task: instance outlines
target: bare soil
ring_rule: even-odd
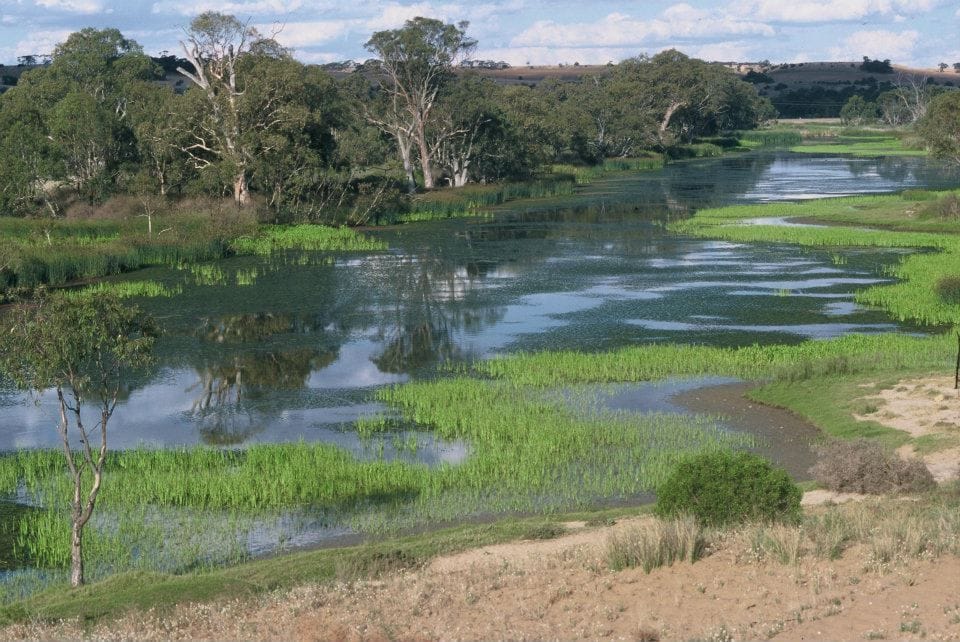
[[[960,395],[954,387],[954,378],[950,376],[931,376],[915,379],[903,380],[892,387],[869,394],[861,399],[873,412],[854,416],[861,420],[870,420],[907,433],[915,439],[898,450],[903,457],[916,456],[922,457],[936,480],[942,482],[957,478],[960,473]]]
[[[307,586],[257,599],[178,607],[171,613],[135,613],[86,631],[78,622],[14,626],[0,632],[0,639],[92,639],[115,640],[221,639],[294,640],[467,640],[612,639],[645,640],[817,639],[832,640],[893,639],[960,639],[960,559],[909,560],[879,569],[869,564],[867,551],[853,549],[836,561],[801,560],[797,565],[752,561],[740,540],[734,539],[705,559],[644,573],[640,568],[613,573],[605,568],[602,551],[611,533],[633,526],[639,518],[599,529],[570,523],[571,533],[550,541],[528,541],[487,547],[437,559],[424,569],[334,586]]]

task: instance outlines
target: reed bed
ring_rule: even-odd
[[[178,285],[170,287],[156,281],[112,281],[108,282],[99,282],[79,289],[62,291],[59,295],[71,299],[79,300],[92,298],[104,294],[108,294],[120,298],[145,297],[171,297],[182,293],[182,286]]]
[[[447,218],[484,216],[484,209],[515,200],[571,196],[574,192],[574,178],[570,175],[558,173],[535,181],[494,185],[481,185],[434,191],[412,198],[409,211],[397,214],[391,221],[397,223],[449,219]]]
[[[166,227],[151,235],[146,234],[139,221],[82,221],[0,218],[0,234],[5,239],[0,251],[0,300],[18,292],[29,292],[42,285],[60,286],[73,282],[110,276],[155,265],[183,266],[218,260],[236,254],[254,254],[267,255],[285,249],[298,249],[314,251],[378,251],[386,248],[385,244],[346,228],[303,225],[286,227],[239,224],[217,225],[215,221],[198,217],[181,216],[163,220]]]
[[[798,132],[794,130],[784,130],[773,129],[769,130],[752,130],[737,132],[737,136],[743,145],[754,148],[775,148],[790,147],[798,145],[802,142],[802,135]]]
[[[655,488],[682,454],[752,446],[751,437],[721,431],[710,418],[664,414],[644,416],[587,409],[575,399],[548,394],[508,382],[458,377],[383,389],[377,396],[397,413],[367,419],[369,426],[387,426],[379,438],[396,440],[409,451],[418,447],[391,430],[398,418],[446,440],[466,442],[470,453],[462,463],[437,466],[381,459],[362,460],[335,446],[324,444],[257,445],[244,450],[193,448],[113,452],[107,464],[109,478],[98,503],[108,522],[96,525],[93,547],[126,569],[141,563],[132,549],[146,551],[170,534],[169,520],[144,518],[138,511],[181,511],[251,517],[303,510],[329,516],[331,523],[347,523],[362,531],[382,531],[485,513],[554,511],[638,496]],[[58,450],[12,452],[0,458],[0,494],[19,492],[40,509],[24,514],[18,520],[17,555],[41,567],[60,569],[67,558],[67,505],[71,485]],[[225,533],[236,539],[246,531],[228,521]],[[185,564],[184,559],[163,554],[164,564]],[[195,563],[208,563],[198,546]]]
[[[357,251],[381,251],[387,248],[386,243],[365,236],[347,227],[336,228],[316,225],[302,225],[286,226],[266,225],[260,227],[256,235],[238,237],[231,242],[231,246],[236,254],[251,254],[268,256],[276,252],[293,249],[310,251],[352,252]]]
[[[471,368],[486,376],[507,380],[517,385],[548,387],[574,384],[658,380],[667,378],[714,375],[736,377],[751,380],[793,380],[825,375],[925,368],[949,363],[951,353],[955,354],[955,340],[948,335],[929,338],[894,334],[868,335],[853,334],[822,341],[811,341],[795,345],[770,345],[729,348],[695,345],[661,344],[634,346],[603,353],[564,351],[511,355],[473,364]]]
[[[801,144],[791,147],[790,151],[800,153],[835,154],[842,154],[860,157],[914,156],[928,156],[927,150],[911,148],[905,145],[903,140],[897,137],[879,136],[858,138],[846,136],[842,136],[833,143]]]

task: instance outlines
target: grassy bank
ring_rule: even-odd
[[[405,537],[393,538],[357,546],[292,553],[283,556],[246,562],[228,567],[176,574],[144,571],[126,572],[74,591],[56,587],[19,602],[0,607],[0,625],[31,619],[53,620],[75,618],[90,622],[117,617],[132,609],[164,609],[176,604],[248,597],[304,584],[374,578],[384,573],[421,567],[434,557],[486,545],[521,539],[541,539],[556,536],[564,531],[559,522],[579,520],[601,523],[626,515],[634,515],[646,509],[630,508],[555,515],[549,520],[539,517],[509,519],[486,524],[463,525]]]
[[[40,286],[58,286],[159,265],[179,266],[195,264],[243,254],[266,254],[285,249],[296,249],[337,252],[350,251],[376,251],[385,249],[385,245],[348,229],[306,225],[292,226],[258,226],[246,220],[233,217],[218,219],[200,215],[179,215],[155,220],[153,231],[148,231],[146,223],[141,219],[75,221],[71,220],[25,219],[0,218],[0,237],[4,238],[0,251],[0,301],[13,295],[28,293]]]

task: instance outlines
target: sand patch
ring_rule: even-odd
[[[938,482],[956,478],[960,463],[960,396],[954,388],[954,378],[950,376],[933,376],[900,381],[895,386],[858,399],[866,405],[876,408],[873,412],[853,415],[855,419],[862,421],[872,421],[888,427],[906,432],[913,438],[927,438],[928,446],[919,453],[913,444],[908,444],[897,451],[904,457],[921,456]]]

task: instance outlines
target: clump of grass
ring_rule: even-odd
[[[417,569],[423,566],[426,560],[403,548],[384,548],[380,546],[371,545],[353,550],[349,554],[338,557],[335,564],[335,576],[338,580],[348,582],[352,581],[378,578],[385,575],[402,571]]]
[[[78,299],[91,298],[104,294],[108,294],[121,298],[144,297],[171,297],[182,293],[182,286],[178,285],[170,287],[155,281],[112,281],[97,283],[77,289],[60,292],[59,295],[71,299]]]
[[[545,523],[533,524],[524,531],[523,539],[534,540],[545,540],[554,539],[567,533],[566,527],[561,524],[554,522],[543,522]]]
[[[769,130],[751,130],[738,132],[738,136],[742,142],[748,143],[752,146],[763,148],[790,147],[798,145],[802,142],[802,137],[800,133],[794,130],[785,130],[771,129]]]
[[[675,562],[682,561],[693,563],[703,558],[706,553],[708,545],[706,534],[694,518],[685,516],[667,521],[655,520],[642,525],[635,526],[621,534],[615,534],[610,537],[606,546],[605,557],[608,568],[615,571],[639,567],[648,573],[657,568],[671,565]]]
[[[949,304],[960,304],[960,276],[949,275],[940,277],[936,282],[935,287],[936,294],[945,302]]]
[[[920,459],[906,460],[886,451],[876,442],[863,439],[850,441],[835,441],[816,447],[817,462],[810,472],[820,485],[834,491],[873,494],[882,494],[891,492],[912,493],[927,491],[936,485],[930,472]]]
[[[237,254],[269,255],[278,251],[293,249],[313,251],[377,251],[386,249],[386,243],[365,236],[347,227],[336,228],[318,225],[261,226],[256,235],[236,238],[231,242],[231,246]]]

